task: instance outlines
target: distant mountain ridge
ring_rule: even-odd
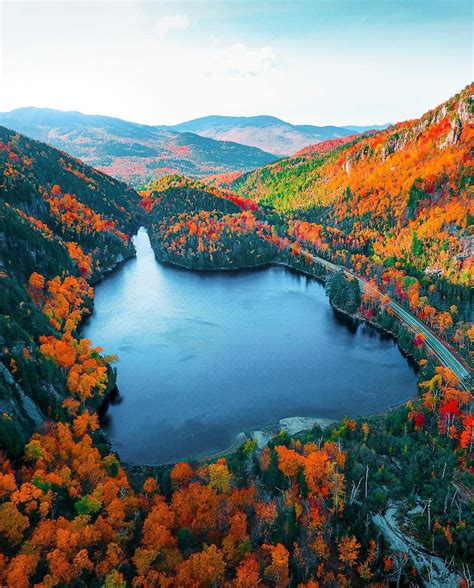
[[[348,136],[352,134],[369,130],[385,128],[389,125],[357,126],[350,126],[344,127],[329,125],[325,126],[305,125],[294,125],[273,116],[263,115],[246,117],[224,116],[211,115],[167,127],[160,127],[182,132],[192,132],[204,137],[236,142],[255,147],[280,156],[292,155],[305,147],[324,141]]]
[[[0,114],[0,123],[6,127],[63,150],[118,179],[123,180],[138,188],[155,177],[173,173],[179,173],[198,178],[213,174],[234,171],[248,171],[275,161],[277,157],[260,149],[232,142],[219,141],[188,132],[179,132],[157,126],[150,126],[101,115],[86,115],[79,112],[66,112],[52,109],[27,107]]]
[[[344,129],[345,128],[352,131],[356,133],[361,133],[369,131],[385,130],[386,129],[394,123],[385,123],[387,124],[373,125],[344,125]]]

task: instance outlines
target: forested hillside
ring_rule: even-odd
[[[22,108],[6,113],[0,113],[0,124],[64,150],[112,176],[135,187],[142,187],[151,179],[161,175],[181,173],[196,177],[237,170],[247,171],[278,159],[273,155],[256,148],[229,141],[219,141],[188,132],[181,133],[168,129],[135,123],[104,116],[87,115],[77,112],[65,112],[51,109],[31,108]]]
[[[258,219],[262,217],[253,201],[239,196],[229,191],[209,186],[201,182],[178,176],[170,176],[153,182],[141,193],[143,208],[148,212],[149,235],[158,260],[176,263],[192,269],[232,269],[259,265],[276,259],[277,247],[264,238],[270,234],[270,226],[259,225]]]
[[[0,224],[1,294],[0,298],[2,330],[0,394],[3,416],[0,421],[0,444],[17,454],[30,434],[48,418],[59,418],[65,410],[62,404],[68,393],[61,371],[76,364],[78,381],[73,386],[79,390],[94,386],[94,376],[103,383],[99,386],[105,391],[107,364],[99,358],[90,343],[82,343],[80,353],[85,361],[98,362],[84,371],[73,338],[83,315],[91,311],[93,294],[90,284],[97,280],[108,270],[133,253],[128,237],[137,229],[138,195],[123,184],[46,145],[26,138],[1,127],[0,132]],[[67,353],[55,368],[53,358]]]
[[[240,193],[262,203],[271,204],[287,215],[291,233],[304,245],[370,279],[430,325],[436,332],[455,345],[467,358],[470,354],[473,333],[469,323],[472,300],[473,269],[471,232],[472,214],[472,150],[473,130],[470,124],[472,86],[468,86],[453,98],[416,120],[400,123],[364,138],[356,138],[326,153],[318,153],[319,148],[303,150],[299,155],[270,165],[238,178],[231,185]]]

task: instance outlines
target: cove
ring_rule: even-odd
[[[392,338],[365,324],[357,325],[340,317],[329,304],[323,286],[315,280],[280,267],[268,267],[257,270],[230,272],[192,272],[156,262],[146,231],[141,228],[134,240],[138,256],[128,261],[96,287],[94,313],[83,328],[83,335],[102,347],[105,353],[118,355],[118,398],[110,404],[103,423],[113,448],[125,461],[144,464],[158,464],[196,457],[225,449],[239,432],[257,429],[289,416],[314,416],[334,419],[374,414],[416,395],[416,374]]]

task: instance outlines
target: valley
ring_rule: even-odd
[[[204,168],[194,169],[194,177],[140,170],[140,192],[60,150],[0,126],[1,373],[0,378],[0,579],[5,586],[240,586],[383,586],[394,582],[429,586],[431,571],[391,544],[384,520],[413,537],[412,544],[434,554],[461,586],[468,586],[473,538],[472,493],[472,257],[469,250],[472,130],[468,120],[471,85],[417,120],[315,148],[277,162],[258,151],[252,164],[229,162],[213,171],[235,172],[224,183],[203,181]],[[195,459],[226,448],[237,433],[270,424],[288,416],[326,417],[336,422],[291,434],[283,430],[271,435],[265,447],[249,437],[225,456],[201,461]],[[109,400],[110,406],[100,426],[98,411]],[[102,147],[95,133],[88,138],[98,153]],[[398,347],[418,366],[415,375]]]

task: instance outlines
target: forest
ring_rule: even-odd
[[[469,88],[421,118],[367,136],[309,151],[230,181],[231,188],[174,175],[152,181],[140,193],[52,147],[0,127],[1,254],[0,475],[0,584],[11,588],[34,586],[151,587],[317,587],[443,585],[468,587],[472,581],[473,514],[471,509],[473,432],[471,381],[461,382],[425,345],[423,334],[408,331],[386,304],[389,295],[415,313],[469,361],[474,333],[470,320],[471,265],[467,254],[470,192],[468,102]],[[228,269],[278,262],[325,280],[329,299],[341,311],[396,335],[400,346],[418,365],[418,397],[382,415],[343,421],[294,436],[278,433],[263,450],[250,440],[221,459],[148,468],[120,462],[101,429],[97,411],[115,386],[114,359],[81,335],[80,325],[93,310],[94,284],[134,253],[131,238],[141,224],[147,226],[157,259],[195,269]],[[363,291],[340,271],[330,276],[309,257],[312,252],[366,277],[375,288]]]
[[[142,193],[142,206],[148,215],[149,231],[150,238],[158,259],[162,261],[170,262],[193,269],[227,269],[247,267],[264,264],[276,259],[277,247],[264,238],[270,234],[271,227],[259,221],[264,218],[253,201],[181,176],[169,176],[151,183]]]
[[[310,250],[352,270],[367,278],[424,321],[469,361],[473,335],[471,322],[473,269],[470,235],[473,213],[471,148],[474,133],[470,124],[472,86],[468,86],[457,95],[418,119],[396,124],[383,131],[353,138],[345,138],[343,143],[328,152],[307,149],[294,156],[237,178],[230,185],[239,192],[262,203],[271,204],[284,214],[289,226],[288,233]]]

